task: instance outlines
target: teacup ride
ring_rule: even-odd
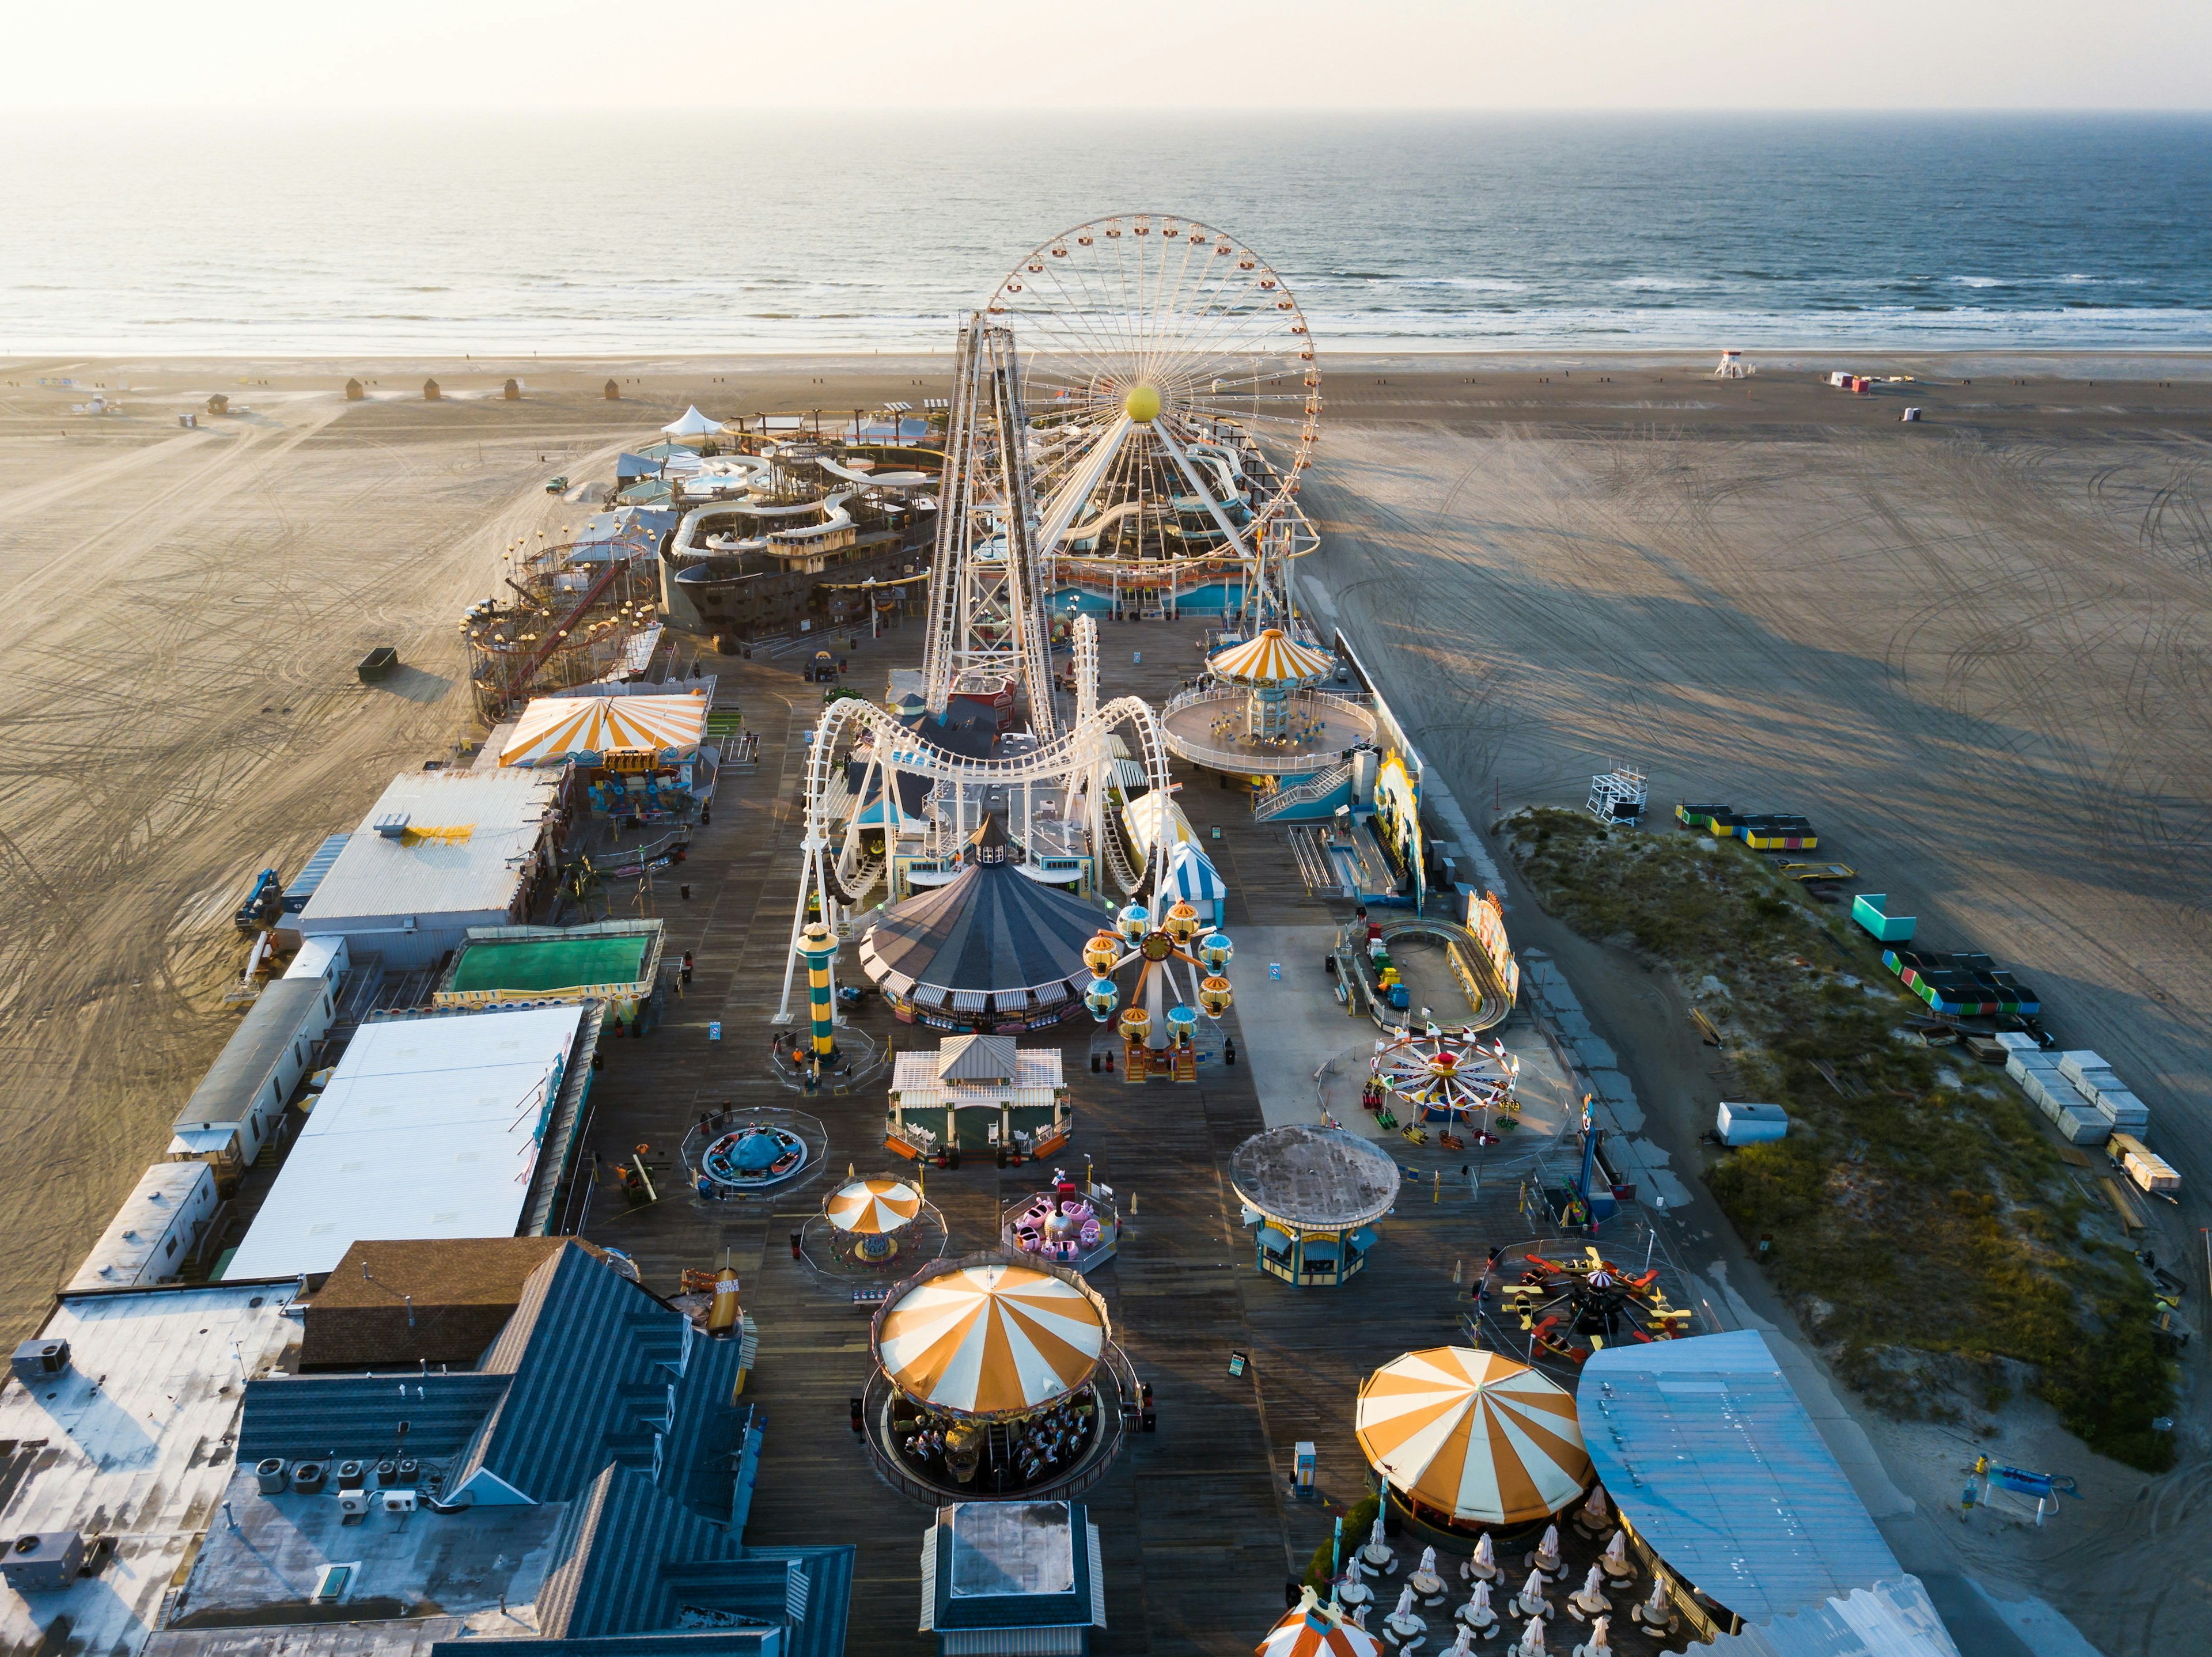
[[[1008,1206],[1002,1221],[1001,1241],[1011,1253],[1039,1259],[1086,1273],[1113,1258],[1118,1241],[1118,1214],[1111,1187],[1091,1181],[1080,1182],[1056,1168],[1052,1187]]]
[[[934,1505],[947,1500],[1049,1499],[1073,1496],[1102,1478],[1119,1447],[1126,1417],[1137,1411],[1140,1389],[1127,1358],[1113,1343],[1105,1302],[1073,1271],[994,1251],[933,1264],[892,1290],[874,1317],[871,1344],[878,1366],[861,1399],[861,1432],[880,1473],[909,1496]]]
[[[696,1162],[696,1176],[704,1195],[709,1185],[738,1193],[763,1192],[787,1182],[802,1169],[810,1155],[804,1138],[789,1128],[775,1123],[754,1122],[734,1126],[707,1142]]]

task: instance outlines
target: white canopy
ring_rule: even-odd
[[[721,422],[704,415],[693,404],[681,418],[660,428],[663,434],[674,438],[698,437],[715,434],[722,429]]]

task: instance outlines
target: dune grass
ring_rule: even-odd
[[[2149,1424],[2173,1410],[2174,1375],[2152,1344],[2149,1284],[2106,1208],[2085,1198],[2027,1101],[2002,1076],[1952,1049],[1931,1049],[1905,1037],[1904,1017],[1923,1007],[1881,963],[1878,949],[1741,844],[1657,824],[1647,830],[1611,829],[1579,813],[1549,810],[1522,812],[1503,824],[1512,853],[1547,909],[1586,936],[1637,950],[1671,971],[1720,1030],[1745,1096],[1783,1104],[1792,1119],[1787,1139],[1726,1153],[1706,1184],[1748,1244],[1767,1241],[1766,1269],[1850,1386],[1892,1414],[1956,1422],[1975,1405],[1993,1410],[2009,1393],[2006,1360],[2027,1367],[2028,1386],[2059,1409],[2069,1428],[2099,1452],[2149,1472],[2172,1465],[2172,1441]]]

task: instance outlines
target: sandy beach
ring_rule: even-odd
[[[1984,949],[2037,987],[2067,1044],[2097,1047],[2146,1096],[2191,1193],[2155,1246],[2199,1275],[2212,1097],[2212,973],[2203,894],[2212,888],[2212,628],[2203,598],[2212,554],[2212,361],[2102,355],[1763,357],[1753,379],[1714,381],[1710,360],[1584,355],[1326,359],[1324,438],[1304,500],[1325,534],[1300,580],[1316,619],[1346,628],[1470,817],[1538,801],[1580,804],[1591,771],[1639,763],[1661,810],[1686,795],[1814,816],[1833,853],[1917,915],[1930,947]],[[949,356],[820,361],[0,363],[0,876],[9,917],[0,939],[0,1204],[25,1219],[0,1275],[0,1313],[19,1338],[146,1163],[235,1019],[221,1001],[244,952],[229,916],[260,867],[292,871],[324,835],[351,825],[394,771],[445,756],[471,731],[455,618],[495,583],[502,547],[581,518],[544,480],[605,477],[614,454],[695,403],[714,415],[863,408],[944,394]],[[2150,1649],[2196,1624],[2197,1590],[2141,1602],[2112,1650]],[[2188,1514],[2207,1465],[2197,1448],[2159,1485],[2166,1527]],[[1829,367],[1915,377],[1856,398],[1816,382]],[[407,670],[372,690],[352,667],[375,645],[395,645]],[[1703,1103],[1662,1076],[1641,1089],[1683,1127]],[[219,391],[232,412],[179,428]],[[71,412],[97,393],[119,412]]]

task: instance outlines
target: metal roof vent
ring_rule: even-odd
[[[376,816],[372,822],[372,827],[377,834],[387,839],[398,839],[404,836],[410,820],[410,814],[404,812],[392,812]]]

